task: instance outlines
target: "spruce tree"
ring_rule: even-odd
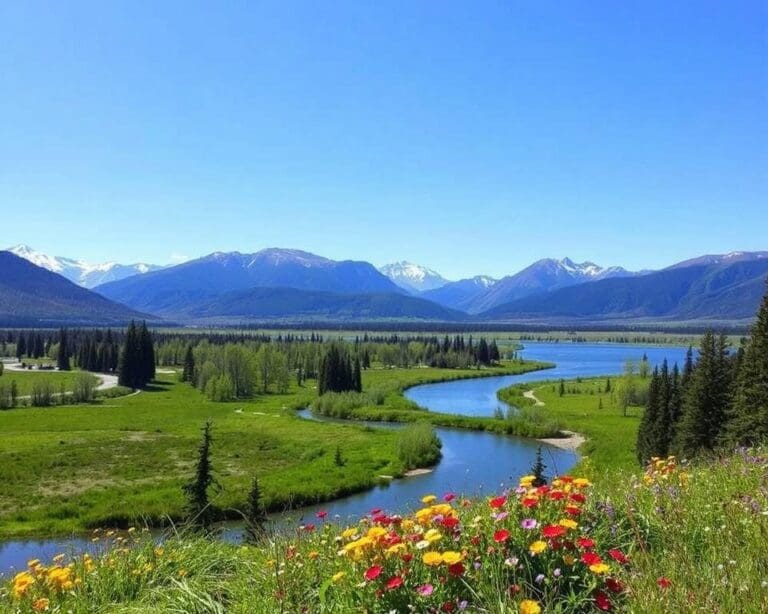
[[[737,376],[733,406],[729,412],[724,437],[725,442],[729,444],[752,445],[768,438],[768,284],[767,291],[761,302],[756,321],[751,330],[751,336],[745,348]]]
[[[546,466],[543,461],[542,447],[538,445],[534,463],[531,468],[531,473],[534,477],[532,484],[533,486],[538,487],[546,485],[547,481],[545,473],[546,469]]]
[[[139,388],[138,381],[137,364],[138,360],[137,351],[137,332],[135,322],[132,320],[126,332],[122,349],[120,353],[118,368],[119,375],[118,380],[119,385],[131,388]]]
[[[267,513],[262,501],[259,482],[257,477],[254,476],[248,498],[245,514],[245,538],[248,543],[255,544],[262,540],[266,532]]]
[[[193,383],[194,381],[195,375],[195,364],[193,350],[191,343],[187,347],[184,362],[182,376],[182,381]]]
[[[59,347],[57,359],[57,365],[59,370],[64,371],[70,370],[70,352],[67,331],[62,328],[59,334]]]
[[[213,440],[211,435],[212,423],[207,421],[202,430],[202,436],[198,451],[198,457],[194,479],[182,488],[187,496],[186,519],[189,524],[207,530],[211,527],[213,515],[209,500],[208,490],[215,483],[211,458],[211,445]]]
[[[658,445],[656,435],[656,426],[659,419],[661,394],[660,393],[661,383],[658,368],[655,368],[649,384],[647,404],[639,425],[638,429],[636,445],[636,453],[639,463],[644,466],[650,458],[657,455],[656,452]]]

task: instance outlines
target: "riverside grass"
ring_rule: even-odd
[[[50,371],[38,371],[30,372],[10,370],[6,368],[0,378],[0,385],[4,385],[10,387],[12,381],[15,381],[17,386],[17,394],[21,397],[26,396],[30,394],[35,383],[46,382],[50,383],[54,392],[58,393],[62,388],[68,392],[72,390],[78,371],[62,372]]]
[[[655,614],[675,612],[725,612],[758,613],[768,610],[768,553],[763,545],[768,528],[768,450],[759,447],[688,465],[672,459],[656,459],[641,476],[620,470],[590,486],[589,479],[561,479],[542,490],[531,486],[532,475],[522,478],[518,489],[483,499],[465,500],[450,493],[425,493],[420,510],[405,518],[389,516],[387,510],[375,511],[351,526],[336,524],[320,512],[314,524],[297,527],[297,534],[267,537],[256,546],[241,546],[189,535],[171,536],[161,546],[135,532],[121,535],[97,532],[94,538],[105,545],[105,556],[30,562],[31,567],[0,587],[0,612],[109,612],[205,613],[392,612],[570,613],[608,611]],[[62,568],[68,568],[66,590],[60,581]]]
[[[317,395],[313,380],[300,387],[293,382],[287,394],[267,394],[251,400],[222,403],[208,401],[198,390],[179,382],[177,374],[159,373],[157,382],[139,394],[120,398],[105,398],[94,404],[40,409],[18,408],[0,413],[0,537],[64,534],[102,526],[124,527],[131,524],[159,526],[182,517],[184,505],[182,487],[191,477],[201,425],[210,418],[214,424],[215,467],[222,490],[215,500],[219,518],[239,518],[253,474],[259,476],[265,506],[272,511],[328,500],[370,488],[380,481],[379,475],[401,476],[406,468],[397,453],[397,434],[386,429],[372,429],[359,425],[310,422],[297,417],[294,410],[308,406]],[[489,369],[370,369],[363,374],[365,388],[387,390],[382,412],[393,411],[410,414],[416,422],[432,417],[429,412],[419,409],[402,397],[402,389],[419,383],[471,377],[516,373],[548,366],[542,363],[509,363]],[[333,461],[337,447],[342,453],[345,463],[341,467]],[[29,377],[49,377],[47,373]]]

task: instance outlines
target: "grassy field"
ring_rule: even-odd
[[[362,426],[309,422],[296,416],[294,409],[306,407],[317,394],[312,380],[304,388],[293,385],[287,394],[268,394],[246,402],[220,403],[208,401],[198,390],[178,382],[175,374],[159,374],[158,384],[138,395],[101,401],[93,405],[44,408],[19,408],[0,413],[0,536],[60,533],[108,524],[158,523],[168,516],[178,519],[183,512],[182,484],[190,480],[202,424],[210,418],[214,424],[214,462],[222,489],[215,502],[223,516],[238,517],[235,508],[242,509],[252,476],[259,475],[267,507],[272,510],[325,500],[373,487],[380,475],[400,475],[403,469],[396,453],[396,433]],[[507,367],[481,370],[401,369],[377,369],[364,372],[364,388],[388,389],[387,402],[410,413],[427,414],[414,408],[397,392],[406,386],[424,382],[514,372],[535,366],[516,363]],[[340,447],[346,463],[340,467],[334,465],[335,448]]]
[[[51,383],[56,393],[60,392],[62,385],[66,391],[71,391],[73,383],[77,375],[77,371],[63,372],[36,372],[11,371],[6,368],[0,379],[0,385],[10,386],[12,381],[16,381],[19,396],[29,395],[35,382],[46,381]]]
[[[529,407],[534,405],[534,400],[523,396],[524,391],[533,390],[535,397],[545,405],[537,408],[543,415],[557,422],[561,428],[583,434],[587,439],[578,452],[582,453],[579,469],[584,470],[586,462],[597,471],[601,472],[616,469],[624,469],[635,472],[640,470],[634,451],[638,426],[643,409],[638,407],[628,407],[626,413],[620,409],[614,392],[605,392],[607,378],[599,377],[565,382],[566,394],[559,396],[559,381],[542,382],[516,385],[500,391],[499,398],[517,407]],[[611,381],[615,392],[619,379],[614,377]],[[639,387],[648,385],[643,380],[637,379]]]

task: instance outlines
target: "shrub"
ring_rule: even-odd
[[[405,469],[410,469],[435,465],[441,459],[441,442],[430,423],[426,422],[416,422],[405,427],[398,433],[397,446],[397,454]]]

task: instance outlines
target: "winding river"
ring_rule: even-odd
[[[437,428],[442,444],[442,461],[431,472],[390,482],[362,493],[273,517],[277,525],[294,525],[302,521],[315,522],[315,512],[327,510],[330,517],[342,521],[356,518],[376,508],[392,511],[406,511],[417,506],[421,497],[429,493],[440,495],[451,492],[473,495],[496,492],[529,470],[539,443],[535,440],[460,429]],[[404,395],[429,410],[476,416],[492,416],[495,409],[504,404],[496,398],[498,390],[516,383],[556,379],[620,374],[627,360],[639,361],[645,353],[651,365],[658,364],[666,358],[671,363],[684,363],[686,349],[677,347],[655,347],[624,344],[552,343],[527,343],[521,355],[526,359],[547,361],[557,364],[551,369],[523,374],[470,379],[416,386],[407,390]],[[5,541],[0,543],[0,575],[25,567],[27,560],[35,558],[46,560],[61,552],[92,550],[94,546],[84,537],[73,538]],[[544,444],[544,459],[551,473],[567,472],[578,460],[575,453]],[[238,540],[242,529],[235,525],[225,527],[224,539]],[[298,414],[305,419],[316,419],[307,409]],[[377,428],[399,428],[399,425],[374,423]]]

